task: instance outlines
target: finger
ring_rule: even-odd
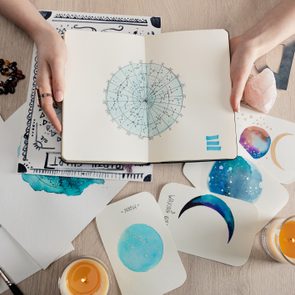
[[[231,105],[234,111],[238,112],[240,107],[240,103],[242,99],[245,87],[251,72],[251,64],[249,65],[240,67],[237,71],[231,72],[232,86],[231,96],[230,99]]]
[[[57,102],[61,102],[63,99],[64,90],[64,86],[65,82],[64,83],[65,69],[65,63],[63,59],[55,59],[50,65],[52,81],[52,85],[54,97]]]
[[[54,108],[54,102],[52,97],[46,97],[41,99],[41,106],[44,112],[45,113],[55,129],[59,134],[61,134],[62,128],[61,124],[57,116],[56,112]]]
[[[41,93],[52,93],[50,77],[50,70],[47,64],[42,62],[38,68],[37,84],[39,89],[40,94]],[[61,133],[62,128],[59,120],[53,106],[53,102],[54,102],[52,97],[43,97],[45,98],[41,98],[41,107],[48,118],[58,133]]]

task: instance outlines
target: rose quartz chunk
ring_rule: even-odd
[[[244,94],[244,99],[243,99],[245,103],[259,111],[264,113],[268,113],[274,105],[277,95],[276,83],[275,78],[273,73],[270,69],[266,68],[257,75],[249,79],[245,87]]]

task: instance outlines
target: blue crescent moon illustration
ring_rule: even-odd
[[[227,225],[229,234],[227,243],[229,243],[232,237],[233,236],[235,223],[234,222],[234,218],[231,210],[225,202],[219,198],[215,196],[210,194],[205,194],[207,195],[202,195],[194,198],[192,199],[187,203],[185,205],[181,210],[178,217],[179,219],[183,213],[187,210],[193,207],[198,206],[205,206],[215,210],[216,211],[223,217]]]

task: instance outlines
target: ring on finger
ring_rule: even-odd
[[[37,90],[38,102],[40,107],[41,107],[41,103],[42,99],[48,97],[52,97],[53,99],[53,97],[52,93],[47,92],[41,93],[40,89],[37,87],[36,90]]]

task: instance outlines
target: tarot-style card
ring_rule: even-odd
[[[212,193],[215,193],[229,197],[233,199],[238,199],[253,204],[257,208],[259,221],[257,230],[260,230],[264,226],[285,206],[288,201],[289,196],[286,189],[262,168],[257,166],[250,161],[239,155],[235,160],[222,160],[213,162],[191,163],[185,163],[183,170],[184,174],[188,179],[196,188],[208,190]]]
[[[154,197],[149,192],[143,192],[117,202],[106,207],[96,218],[97,226],[109,258],[115,273],[122,294],[131,295],[156,295],[166,293],[182,285],[186,278],[186,273],[179,256],[170,232],[164,222],[163,215]]]
[[[257,226],[257,211],[254,205],[238,200],[229,198],[202,190],[180,184],[171,183],[164,186],[160,194],[159,203],[164,215],[165,221],[169,228],[175,241],[178,250],[187,253],[235,266],[243,265],[248,260],[256,232]]]
[[[281,183],[288,184],[295,180],[295,123],[270,116],[250,110],[242,107],[240,112],[236,114],[237,137],[238,143],[238,151],[239,155],[249,158],[254,163],[264,168],[275,178]]]

